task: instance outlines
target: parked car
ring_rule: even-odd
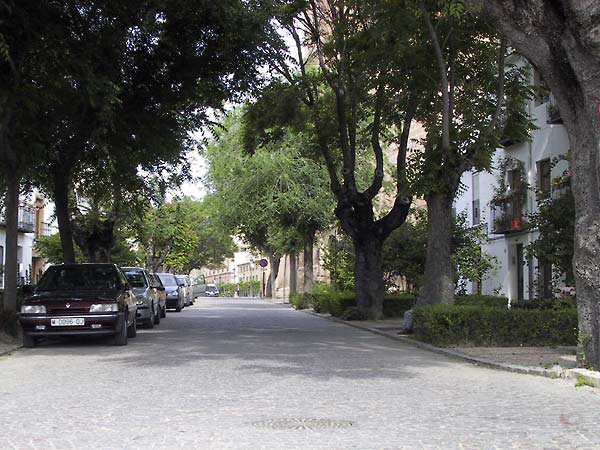
[[[179,285],[175,275],[168,273],[159,273],[157,274],[163,285],[166,291],[166,304],[167,308],[171,309],[175,309],[176,312],[180,312],[184,307],[184,294],[182,290]]]
[[[23,347],[34,347],[40,338],[49,338],[63,336],[88,335],[112,335],[114,345],[126,345],[128,338],[136,337],[136,319],[137,309],[134,291],[121,270],[115,264],[68,264],[50,266],[42,276],[35,290],[25,289],[30,295],[25,298],[20,309],[19,320],[23,330]]]
[[[167,310],[166,302],[167,296],[165,288],[157,274],[153,273],[154,274],[150,274],[151,278],[151,284],[152,288],[156,290],[159,298],[160,312],[160,317],[165,319],[166,315],[166,308]]]
[[[218,288],[215,284],[210,284],[210,283],[206,285],[205,295],[211,297],[219,297],[220,293],[219,289]]]
[[[143,268],[139,267],[123,267],[122,269],[129,283],[133,288],[136,297],[137,311],[137,321],[148,328],[152,328],[160,323],[160,309],[158,291],[152,287],[150,274]]]
[[[176,275],[177,280],[183,292],[184,296],[184,302],[185,306],[191,306],[193,303],[193,296],[191,282],[188,276],[182,275]]]

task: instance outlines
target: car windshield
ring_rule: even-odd
[[[208,286],[207,288],[206,286],[206,291],[214,292],[218,290],[219,289],[215,286]]]
[[[132,287],[139,287],[139,288],[148,286],[147,285],[146,280],[142,271],[124,271],[128,281]]]
[[[176,286],[178,285],[174,275],[168,274],[160,274],[158,275],[164,286]]]
[[[113,267],[76,266],[72,267],[63,267],[58,266],[51,267],[45,272],[38,285],[38,290],[65,290],[88,289],[114,289],[120,286],[118,275]]]
[[[177,281],[177,284],[180,286],[184,286],[186,285],[185,280],[183,277],[176,277]]]

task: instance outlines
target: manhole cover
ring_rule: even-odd
[[[348,428],[353,426],[353,422],[349,421],[341,420],[307,418],[285,418],[283,419],[276,419],[263,421],[253,422],[252,425],[258,428],[262,428],[278,430],[311,430],[334,429],[339,429]]]

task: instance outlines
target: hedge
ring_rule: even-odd
[[[414,308],[414,334],[417,339],[438,346],[462,345],[467,346],[520,346],[577,345],[577,312],[575,308],[551,309],[521,309],[483,308],[479,306],[430,305]]]
[[[455,297],[455,300],[454,304],[458,306],[476,306],[487,307],[508,308],[508,299],[505,297],[489,295],[474,295],[463,295]]]
[[[297,309],[304,309],[312,307],[316,312],[323,313],[328,313],[336,317],[342,317],[347,310],[356,307],[355,295],[351,293],[327,292],[309,292],[311,293],[293,294],[290,298],[290,303]],[[406,311],[412,308],[415,303],[415,297],[410,294],[386,295],[383,304],[383,316],[387,318],[396,317],[402,317]]]

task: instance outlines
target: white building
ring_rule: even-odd
[[[40,255],[35,251],[34,246],[35,239],[49,235],[54,231],[45,215],[46,207],[45,199],[41,195],[35,194],[32,203],[26,199],[22,199],[19,203],[18,220],[18,244],[17,253],[18,275],[20,283],[37,282],[44,268],[44,262]],[[0,262],[3,269],[5,264],[6,230],[4,215],[0,215]],[[3,271],[0,277],[0,288],[4,287]]]
[[[492,172],[472,172],[463,174],[462,181],[466,189],[455,201],[456,213],[466,212],[470,225],[486,224],[489,240],[482,250],[496,257],[500,266],[498,271],[482,283],[482,293],[487,294],[497,293],[508,297],[511,302],[532,300],[539,294],[546,298],[550,295],[552,272],[551,266],[528,260],[525,248],[538,237],[539,233],[527,225],[527,214],[537,211],[536,189],[548,195],[559,195],[564,186],[556,182],[569,176],[567,160],[555,162],[568,153],[570,146],[568,136],[553,99],[551,95],[530,101],[527,107],[537,129],[531,133],[531,139],[524,142],[503,142],[504,148],[496,150]],[[503,179],[506,186],[503,195],[498,196],[498,188]],[[532,84],[539,84],[537,74],[532,74]],[[477,285],[470,286],[470,292],[477,292]]]

